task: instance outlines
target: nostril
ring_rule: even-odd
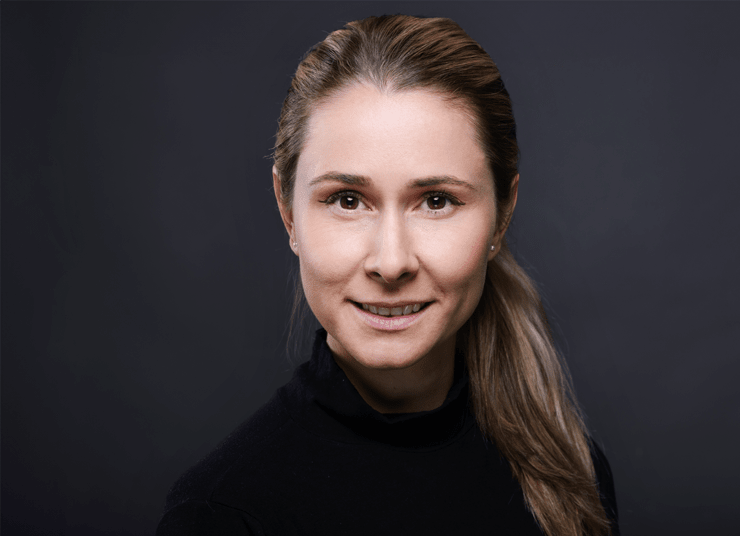
[[[373,278],[381,280],[386,283],[391,284],[404,282],[411,278],[412,274],[409,272],[404,272],[395,277],[387,275],[389,274],[384,275],[379,272],[372,272],[371,275]]]

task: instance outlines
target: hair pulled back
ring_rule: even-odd
[[[534,516],[548,536],[608,535],[610,526],[599,498],[585,426],[573,397],[566,368],[554,346],[547,320],[536,287],[515,260],[503,239],[499,253],[489,264],[482,297],[474,313],[458,334],[457,345],[464,350],[470,375],[472,404],[479,427],[508,460]],[[419,88],[434,91],[465,110],[474,121],[479,143],[485,154],[494,179],[499,229],[505,229],[511,216],[513,184],[518,172],[518,148],[511,100],[494,62],[481,47],[452,20],[396,15],[369,18],[348,23],[344,28],[334,31],[309,51],[298,67],[281,110],[273,160],[280,180],[279,198],[286,208],[292,204],[297,163],[305,140],[309,115],[317,104],[354,83],[367,83],[389,93]]]

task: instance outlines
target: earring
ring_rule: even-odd
[[[297,248],[298,243],[296,242],[298,241],[293,241],[292,244],[293,248]]]
[[[496,246],[495,245],[491,245],[490,248],[491,251],[495,251]]]

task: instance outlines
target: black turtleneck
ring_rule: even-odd
[[[326,343],[326,331],[318,330],[311,359],[297,368],[292,380],[277,391],[276,395],[209,454],[180,478],[167,497],[166,511],[157,530],[157,536],[222,535],[323,535],[492,535],[543,536],[525,505],[521,489],[494,445],[483,438],[468,407],[468,378],[461,355],[456,358],[455,379],[444,403],[435,410],[409,414],[381,414],[368,406],[335,361]],[[613,534],[618,534],[612,476],[603,454],[595,447],[594,460],[604,505],[614,520]]]

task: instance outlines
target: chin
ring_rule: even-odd
[[[358,349],[358,353],[351,353],[350,355],[353,360],[367,368],[380,369],[402,369],[410,367],[422,360],[426,353],[420,353],[418,347],[411,350],[404,345],[397,345],[387,342],[385,343],[372,343],[374,348],[370,351],[363,351]]]
[[[365,368],[374,369],[405,369],[418,363],[428,356],[436,354],[435,350],[443,346],[443,341],[420,341],[418,337],[409,337],[410,333],[396,332],[395,333],[365,334],[354,333],[351,337],[351,342],[343,345],[342,340],[329,335],[328,340],[331,349],[339,357],[346,360],[350,360]]]

